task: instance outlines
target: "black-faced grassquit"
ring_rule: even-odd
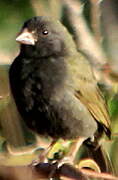
[[[41,17],[34,17],[25,22],[16,40],[20,43],[20,52],[13,62],[10,68],[9,74],[11,90],[15,100],[18,109],[27,126],[32,130],[40,135],[49,136],[56,140],[61,138],[65,140],[68,139],[77,140],[81,138],[84,140],[96,138],[96,134],[104,132],[108,135],[110,134],[110,125],[108,112],[104,98],[98,86],[91,67],[88,61],[82,54],[77,51],[76,46],[71,36],[65,27],[58,21],[52,18],[40,16]]]

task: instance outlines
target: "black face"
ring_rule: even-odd
[[[58,21],[47,18],[49,17],[44,17],[40,16],[42,17],[35,17],[31,19],[26,22],[25,23],[22,30],[27,29],[28,32],[30,32],[35,40],[35,44],[33,45],[28,45],[24,44],[20,47],[24,46],[23,47],[22,49],[24,49],[26,54],[29,55],[44,57],[44,56],[57,55],[62,55],[66,54],[66,47],[64,39],[65,39],[65,29]],[[24,47],[25,45],[25,49]]]

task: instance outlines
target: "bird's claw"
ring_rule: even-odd
[[[69,156],[65,156],[64,158],[58,161],[58,168],[59,168],[65,164],[73,165],[72,157]]]
[[[33,167],[39,164],[40,162],[38,159],[37,160],[33,160],[30,165],[32,167]]]

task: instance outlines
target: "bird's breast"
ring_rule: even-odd
[[[67,67],[63,57],[51,57],[47,58],[42,58],[39,60],[36,59],[34,63],[30,63],[23,66],[21,74],[25,74],[25,75],[21,80],[23,84],[22,87],[23,92],[25,100],[32,98],[32,101],[36,98],[35,102],[36,101],[38,97],[36,97],[37,95],[42,97],[46,99],[47,100],[51,100],[55,98],[58,99],[63,95],[63,92],[67,83],[66,84],[67,78]]]

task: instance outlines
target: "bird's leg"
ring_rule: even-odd
[[[65,163],[73,164],[76,156],[77,152],[82,144],[82,143],[87,139],[82,137],[80,138],[79,138],[73,141],[70,146],[69,149],[69,150],[64,157],[64,159],[63,157],[59,163],[59,166],[63,166],[61,165]]]
[[[57,169],[63,165],[64,164],[69,164],[73,165],[74,163],[74,162],[77,152],[82,144],[83,142],[83,140],[84,142],[86,138],[80,137],[82,138],[79,138],[73,141],[69,146],[69,150],[62,159],[55,161],[57,162],[57,166],[55,166],[55,167],[52,172],[51,172],[49,176],[51,180],[51,176],[52,178],[54,174],[56,169]]]
[[[54,139],[49,145],[39,156],[39,161],[41,162],[45,162],[47,159],[48,154],[56,143],[57,141],[57,139]]]
[[[34,166],[41,162],[46,162],[47,160],[48,153],[50,152],[53,147],[53,146],[57,141],[57,139],[54,139],[49,145],[48,147],[41,152],[37,160],[35,160],[30,164],[33,166]]]
[[[84,142],[86,138],[80,137],[82,138],[75,139],[77,140],[73,140],[71,144],[70,143],[68,152],[65,153],[65,157],[64,155],[60,160],[55,160],[58,162],[58,166],[62,166],[62,164],[66,163],[73,164],[75,159],[76,154],[83,142],[83,140]],[[48,158],[47,159],[48,155],[54,146],[57,142],[57,139],[56,139],[54,140],[53,140],[51,144],[40,154],[38,160],[33,161],[32,164],[33,165],[35,165],[41,162],[47,162]],[[63,144],[64,146],[64,143]]]

